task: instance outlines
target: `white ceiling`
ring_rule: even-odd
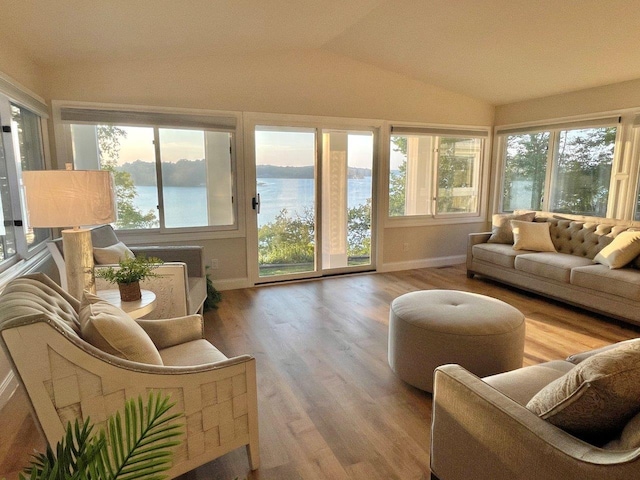
[[[119,0],[0,0],[0,37],[21,48],[36,64],[51,67],[80,62],[100,62],[118,59],[141,59],[238,53],[273,52],[297,49],[322,49],[496,104],[500,104],[640,78],[640,0]]]

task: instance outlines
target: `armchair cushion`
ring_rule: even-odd
[[[164,365],[157,349],[145,331],[130,317],[123,311],[85,290],[80,306],[79,314],[82,338],[101,350],[117,357],[141,363],[156,365]]]
[[[139,319],[135,321],[143,328],[158,349],[168,348],[183,343],[204,338],[203,333],[203,323],[202,316],[198,314],[191,315],[169,319],[161,319],[147,320]]]
[[[619,438],[613,440],[605,445],[603,448],[613,450],[630,450],[640,448],[640,413],[638,413],[630,420],[624,428]]]
[[[551,423],[577,436],[596,443],[601,443],[616,432],[620,432],[628,421],[640,411],[640,340],[636,340],[592,356],[581,362],[567,373],[545,387],[529,401],[526,407]]]
[[[93,253],[97,264],[116,264],[127,258],[134,258],[135,256],[133,252],[122,242],[117,242],[116,244],[102,248],[96,247],[93,248]]]
[[[215,347],[205,339],[199,339],[160,350],[160,355],[165,366],[191,366],[209,364],[221,361],[227,360],[227,357],[223,354]]]

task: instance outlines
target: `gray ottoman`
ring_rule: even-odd
[[[499,300],[478,294],[449,290],[431,290],[408,293],[395,299],[390,307],[388,360],[391,368],[401,379],[418,388],[429,392],[433,392],[433,370],[442,364],[455,363],[482,377],[522,367],[525,335],[525,317],[519,310]]]

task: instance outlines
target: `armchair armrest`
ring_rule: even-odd
[[[158,349],[162,349],[187,342],[204,338],[203,329],[203,320],[202,316],[197,314],[181,317],[166,319],[149,320],[139,319],[135,321],[144,329]]]
[[[561,478],[565,480],[579,480],[587,478],[610,479],[635,478],[640,468],[640,449],[625,451],[603,450],[582,441],[554,426],[496,390],[458,365],[446,365],[436,369],[433,405],[431,455],[431,471],[441,480],[463,480],[471,477],[498,480],[538,480],[544,478]]]
[[[130,248],[135,255],[143,255],[149,257],[156,257],[166,262],[181,262],[187,264],[188,274],[191,277],[205,277],[205,272],[203,254],[203,247],[199,246],[135,246]]]

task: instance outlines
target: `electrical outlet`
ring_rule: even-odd
[[[219,263],[218,259],[211,259],[211,263],[210,265],[211,269],[215,269],[214,270],[219,268]]]
[[[409,243],[404,243],[403,246],[403,251],[406,252],[409,250]]]

